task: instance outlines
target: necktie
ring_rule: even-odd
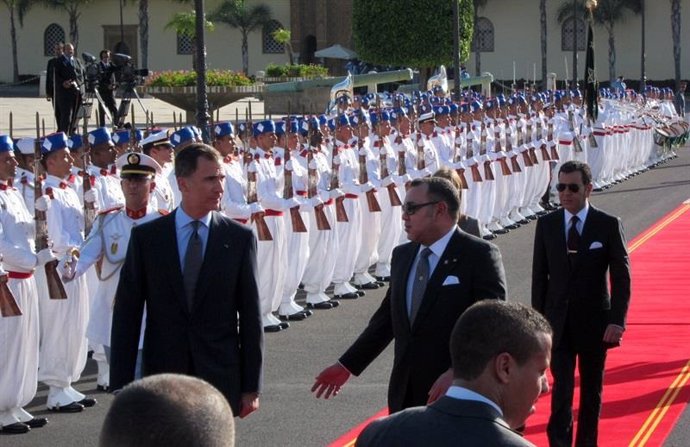
[[[189,310],[192,309],[196,285],[202,262],[202,242],[198,232],[200,221],[191,222],[193,230],[188,243],[184,259],[183,279]]]
[[[411,325],[415,319],[423,298],[430,275],[429,257],[432,253],[430,248],[427,247],[422,250],[416,267],[411,298],[411,306],[409,318]]]
[[[578,246],[580,242],[580,235],[577,229],[577,223],[579,222],[579,218],[577,216],[573,216],[570,220],[570,226],[567,237],[567,246],[568,252],[573,254],[578,252]]]

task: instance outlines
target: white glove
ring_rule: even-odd
[[[84,192],[84,201],[87,202],[91,203],[95,203],[97,202],[98,194],[95,188],[91,188],[90,190]]]
[[[50,197],[46,195],[42,195],[35,200],[35,205],[34,205],[36,210],[44,212],[47,211],[51,204]]]
[[[36,254],[37,262],[37,266],[42,266],[52,261],[57,259],[49,248],[46,248],[41,250]]]
[[[292,160],[288,160],[285,164],[284,169],[287,171],[293,171],[293,164]]]
[[[391,175],[389,175],[389,176],[381,180],[381,186],[386,187],[394,183],[393,179]]]
[[[255,202],[250,204],[250,210],[251,214],[253,214],[264,211],[264,208],[257,202]]]
[[[298,207],[300,206],[300,202],[294,197],[290,199],[284,199],[285,208],[286,210],[291,208]]]
[[[374,189],[375,189],[375,186],[370,182],[365,183],[367,184],[360,185],[360,189],[362,193],[365,193]]]
[[[345,195],[345,193],[343,190],[338,188],[339,189],[334,189],[330,191],[330,198],[335,199],[339,197],[341,197]]]

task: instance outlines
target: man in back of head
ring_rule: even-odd
[[[232,411],[225,397],[214,387],[201,379],[177,374],[162,374],[148,377],[134,382],[123,389],[116,397],[105,419],[100,435],[99,447],[195,446],[200,447],[234,446],[234,424]]]
[[[530,414],[534,412],[534,405],[540,394],[549,390],[546,375],[550,360],[552,330],[546,319],[532,309],[519,303],[494,300],[484,300],[468,308],[457,321],[450,338],[450,350],[454,375],[453,383],[444,397],[425,407],[415,407],[373,422],[361,433],[356,445],[360,447],[405,445],[410,446],[533,446],[514,429],[523,425]]]

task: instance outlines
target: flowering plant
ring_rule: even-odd
[[[152,73],[146,80],[146,86],[159,87],[177,87],[196,86],[197,73],[195,71],[181,70],[176,71],[165,71]],[[243,74],[227,70],[208,70],[206,73],[206,80],[207,86],[245,86],[252,85],[253,81]]]

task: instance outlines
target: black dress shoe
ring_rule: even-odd
[[[358,293],[351,292],[341,295],[334,295],[334,298],[339,299],[356,299],[360,297],[361,295]]]
[[[494,233],[499,234],[507,234],[509,231],[510,230],[506,227],[499,229],[494,232]]]
[[[290,327],[289,323],[285,322],[282,322],[278,325],[280,326],[282,330],[288,329]]]
[[[390,276],[376,276],[375,279],[379,282],[390,282]]]
[[[12,424],[4,426],[1,429],[2,433],[13,434],[22,434],[26,433],[30,430],[30,426],[21,422],[17,422]]]
[[[31,428],[40,428],[48,424],[48,419],[39,417],[39,418],[34,417],[34,418],[24,423],[27,425]]]
[[[309,317],[313,315],[313,311],[312,311],[308,309],[304,309],[304,310],[300,311],[305,314],[306,317]]]
[[[264,326],[263,330],[264,330],[265,333],[272,333],[281,331],[283,329],[281,325],[279,324],[275,324],[277,325],[272,325]]]
[[[497,236],[495,234],[491,233],[484,236],[483,237],[484,240],[492,240],[496,238]]]
[[[302,312],[296,312],[296,313],[288,315],[281,315],[279,314],[278,316],[281,321],[301,321],[307,318],[306,314]]]
[[[312,309],[325,310],[331,309],[338,306],[339,302],[338,301],[330,300],[330,301],[315,303],[307,303],[307,307]]]
[[[105,385],[103,385],[97,384],[96,390],[98,391],[105,392],[109,392],[110,390],[109,386]]]
[[[81,404],[76,402],[73,402],[67,405],[66,405],[49,408],[47,409],[50,411],[57,412],[70,413],[74,413],[83,411],[84,407],[85,406]]]
[[[85,398],[77,402],[78,403],[82,405],[86,408],[89,408],[95,406],[97,403],[96,399],[85,397]]]

